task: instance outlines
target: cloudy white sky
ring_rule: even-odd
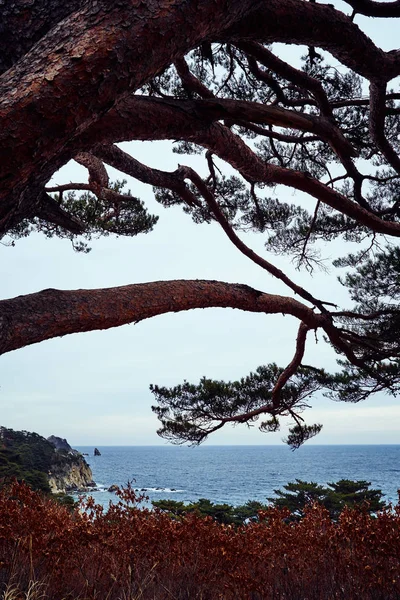
[[[291,358],[298,323],[290,317],[268,316],[224,309],[208,309],[163,316],[112,330],[73,335],[44,342],[1,356],[0,375],[1,424],[7,427],[36,431],[45,436],[55,434],[67,438],[72,445],[149,445],[166,443],[156,435],[158,423],[150,408],[154,398],[148,388],[149,384],[174,385],[186,379],[195,383],[203,375],[220,379],[238,379],[265,362],[275,362],[284,366]],[[67,240],[49,240],[37,235],[18,241],[15,247],[0,246],[1,260],[0,266],[1,296],[7,298],[51,287],[63,289],[107,287],[166,279],[209,279],[245,283],[265,292],[287,294],[285,287],[239,253],[217,225],[196,225],[179,209],[164,209],[156,204],[151,188],[130,180],[127,186],[145,201],[150,211],[160,215],[160,220],[151,234],[130,239],[113,237],[91,241],[91,254],[76,254]],[[377,396],[361,405],[337,404],[321,397],[316,398],[306,420],[325,424],[322,433],[309,444],[365,444],[400,443],[400,405],[397,399]],[[346,303],[346,293],[337,282],[335,270],[310,276],[296,271],[288,259],[268,257],[317,297]],[[171,152],[171,143],[125,143],[124,148],[146,164],[167,170],[174,170],[178,163],[200,165],[198,157],[182,157]],[[286,430],[273,434],[261,434],[258,429],[243,426],[224,429],[210,437],[209,444],[281,444]],[[310,335],[305,362],[330,369],[335,369],[335,355],[322,339],[313,340]],[[369,22],[369,33],[386,50],[398,47],[395,23],[373,20]],[[72,162],[53,178],[58,183],[87,180],[86,171]],[[313,201],[297,196],[289,189],[277,188],[276,195],[289,202],[301,201],[312,209]],[[266,256],[262,236],[248,235],[245,241],[262,255]],[[344,248],[338,244],[322,248],[327,257],[335,257]]]

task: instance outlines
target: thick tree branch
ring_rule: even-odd
[[[7,70],[20,58],[30,50],[32,46],[62,20],[77,10],[82,6],[82,0],[35,0],[29,3],[28,8],[25,0],[14,0],[10,2],[3,2],[1,9],[0,63],[0,74]]]
[[[50,196],[47,193],[43,192],[40,198],[40,202],[35,211],[34,216],[67,230],[74,234],[78,235],[84,233],[86,228],[84,223],[77,218],[69,214]]]
[[[343,0],[354,9],[354,13],[367,16],[385,18],[396,17],[400,17],[400,1],[396,0],[391,2],[376,2],[372,0]]]
[[[384,52],[373,43],[348,16],[335,9],[333,5],[291,0],[278,3],[271,0],[262,4],[261,8],[228,29],[220,37],[220,41],[237,44],[246,41],[258,41],[264,43],[278,42],[319,47],[329,52],[344,65],[369,80],[388,81],[400,74],[400,55],[396,52]]]
[[[135,96],[124,101],[117,111],[113,111],[110,116],[94,127],[89,136],[85,134],[83,141],[88,144],[97,135],[103,135],[103,139],[115,137],[117,141],[122,141],[124,131],[126,139],[154,139],[151,128],[154,121],[158,122],[157,139],[182,139],[202,145],[238,170],[248,182],[264,182],[280,184],[302,191],[376,232],[400,237],[400,223],[385,221],[325,184],[301,172],[265,163],[245,144],[241,138],[219,123],[207,124],[194,117],[190,110],[186,110],[190,103],[172,100],[165,101],[160,99]],[[133,124],[131,118],[132,111],[141,116]]]
[[[132,7],[131,3],[112,5],[105,2],[87,3],[79,10],[70,15],[36,44],[18,63],[15,68],[0,77],[0,113],[2,120],[0,135],[0,200],[8,197],[11,186],[15,199],[32,179],[48,178],[45,164],[50,162],[55,171],[54,160],[62,160],[67,145],[74,154],[82,149],[73,146],[75,138],[130,90],[135,90],[177,58],[198,44],[207,36],[224,29],[256,9],[259,3],[248,0],[231,0],[227,11],[227,1],[204,0],[197,11],[195,3],[182,0],[150,0]]]
[[[197,200],[185,184],[181,177],[177,176],[177,173],[170,173],[148,167],[138,161],[115,145],[104,145],[96,147],[94,151],[98,157],[114,168],[127,174],[144,183],[157,187],[169,189],[180,195],[185,202],[189,205],[193,205],[198,204]]]
[[[400,174],[400,158],[385,136],[385,124],[386,108],[385,104],[386,92],[386,85],[383,83],[372,82],[370,86],[370,129],[371,135],[376,145],[388,162],[396,172]]]
[[[89,172],[89,186],[93,187],[97,186],[101,188],[109,188],[109,179],[108,174],[105,168],[103,163],[91,153],[82,152],[77,154],[74,158],[76,162],[87,168]]]
[[[52,289],[7,300],[0,301],[0,354],[48,339],[73,333],[112,328],[170,312],[179,312],[196,308],[225,307],[236,308],[247,311],[271,314],[289,314],[306,323],[310,329],[322,327],[327,319],[322,315],[315,314],[313,310],[293,299],[282,296],[267,294],[244,285],[198,280],[190,281],[178,280],[176,281],[163,281],[105,289],[64,291]]]
[[[240,122],[247,121],[254,123],[286,127],[314,133],[329,143],[334,151],[340,156],[356,156],[355,150],[345,138],[339,128],[330,120],[325,118],[284,109],[280,107],[245,101],[222,99],[216,99],[185,101],[180,101],[180,107],[199,119],[212,122],[227,119],[231,121],[239,120]]]

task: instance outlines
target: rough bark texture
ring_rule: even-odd
[[[115,327],[171,312],[179,312],[196,308],[219,307],[229,307],[254,312],[290,314],[305,322],[311,328],[316,328],[324,324],[324,318],[314,313],[310,308],[291,298],[267,294],[243,285],[211,281],[163,281],[104,289],[67,291],[51,289],[1,302],[0,354],[47,339],[72,333]]]
[[[239,2],[218,2],[207,0],[199,5],[181,0],[151,0],[147,2],[131,2],[125,3],[89,2],[53,27],[37,44],[0,78],[0,118],[2,125],[0,136],[0,220],[4,219],[3,227],[15,223],[23,211],[31,216],[38,185],[43,185],[55,170],[78,151],[75,138],[130,91],[135,90],[157,74],[178,56],[194,47],[216,29],[222,30],[253,10],[259,4],[247,0]]]
[[[110,110],[114,107],[119,116],[124,113],[123,99],[192,48],[206,40],[242,41],[255,40],[317,45],[331,52],[344,64],[371,80],[385,82],[400,73],[400,59],[396,53],[385,53],[374,45],[349,18],[327,5],[319,5],[298,0],[272,0],[268,3],[245,0],[206,0],[202,2],[175,0],[152,0],[148,2],[109,3],[104,1],[86,2],[79,8],[74,1],[60,3],[56,0],[46,4],[37,0],[28,4],[9,0],[3,10],[4,43],[0,51],[6,70],[0,78],[0,157],[0,231],[5,231],[25,218],[32,218],[41,210],[41,188],[58,167],[83,149],[81,137],[94,125],[94,132],[90,143],[102,141],[100,121],[104,116],[110,127],[112,120]],[[122,139],[139,139],[137,135],[131,135],[123,126]],[[226,107],[214,114],[214,119],[228,116]],[[134,123],[138,121],[131,109],[127,117]],[[210,117],[201,113],[198,117],[205,123]],[[283,124],[275,115],[274,125]],[[293,114],[294,123],[302,117]],[[153,138],[160,139],[153,127]],[[307,117],[302,118],[308,131]],[[147,128],[146,140],[152,136]],[[115,134],[114,142],[122,136]],[[291,123],[285,116],[284,123]]]
[[[279,242],[290,234],[282,253],[297,247],[304,262],[311,239],[333,239],[337,234],[358,241],[369,235],[372,248],[379,233],[400,238],[398,187],[400,180],[399,137],[400,94],[389,90],[387,83],[400,74],[400,50],[383,51],[353,22],[357,12],[368,16],[399,17],[399,1],[348,0],[350,16],[328,5],[304,0],[159,0],[112,2],[104,0],[2,0],[0,11],[0,235],[23,235],[26,224],[67,237],[102,231],[132,235],[152,228],[140,213],[143,223],[123,230],[121,212],[128,205],[139,213],[140,201],[113,189],[105,164],[157,188],[160,204],[181,204],[197,221],[216,220],[239,251],[282,282],[305,303],[287,297],[270,295],[241,285],[201,281],[156,282],[111,289],[66,291],[52,290],[0,301],[0,353],[65,334],[119,326],[168,312],[210,307],[228,307],[271,314],[288,313],[300,321],[297,352],[277,384],[277,394],[300,365],[308,329],[322,328],[332,345],[354,365],[371,375],[375,362],[399,359],[399,345],[360,332],[359,320],[375,319],[359,312],[334,313],[331,303],[315,297],[243,242],[236,232],[242,225],[263,232],[275,230]],[[170,173],[148,167],[116,146],[120,141],[168,139],[203,148],[210,177],[203,179],[184,164]],[[268,194],[278,184],[306,193],[312,204],[309,219],[282,202],[278,211]],[[73,158],[88,170],[88,182],[46,188],[46,183],[60,167]],[[293,67],[266,46],[274,41],[308,48],[307,70]],[[227,195],[214,163],[214,155],[229,164],[244,182],[246,192]],[[76,209],[62,194],[71,190],[90,192],[96,199],[92,215]],[[349,73],[335,77],[322,67],[317,49],[328,51]],[[360,75],[370,82],[370,98],[360,97]],[[374,376],[378,386],[389,386],[382,376]],[[367,159],[375,174],[362,170]],[[331,163],[340,175],[330,175]]]

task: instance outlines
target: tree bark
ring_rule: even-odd
[[[73,151],[79,149],[74,146],[74,139],[125,95],[137,89],[179,57],[216,31],[222,31],[253,10],[261,3],[248,0],[204,0],[199,4],[182,0],[149,0],[145,2],[112,3],[104,2],[87,3],[82,9],[71,14],[48,33],[11,69],[0,78],[0,118],[2,125],[0,136],[0,201],[4,202],[13,188],[13,200],[35,179],[43,184],[67,158],[66,145]]]
[[[79,11],[73,2],[67,4],[64,19],[56,23],[56,18],[64,15],[57,0],[46,21],[42,4],[38,4],[38,17],[46,34],[31,47],[37,32],[21,48],[16,41],[18,27],[23,36],[26,29],[23,18],[18,21],[13,12],[7,13],[3,25],[11,46],[16,48],[5,57],[6,64],[21,56],[17,63],[0,76],[0,232],[16,225],[24,218],[34,216],[42,187],[58,168],[82,149],[78,142],[80,135],[126,96],[137,89],[195,46],[205,41],[255,40],[317,45],[329,51],[344,64],[367,78],[385,82],[400,73],[400,56],[398,52],[383,53],[346,15],[328,6],[296,0],[272,0],[268,2],[249,0],[149,0],[145,2],[110,3],[103,0],[85,3]],[[19,8],[23,5],[20,0],[10,4]]]
[[[169,312],[179,312],[196,308],[227,307],[253,312],[272,314],[289,314],[304,322],[311,330],[324,325],[326,318],[294,299],[276,295],[267,294],[245,285],[232,284],[215,281],[191,280],[177,280],[175,281],[163,281],[104,289],[80,290],[69,291],[50,289],[36,293],[0,301],[0,354],[48,339],[73,333],[110,328],[132,323]]]
[[[197,118],[192,109],[196,107],[196,103],[133,96],[124,100],[119,108],[112,111],[107,119],[101,120],[81,136],[83,145],[91,146],[97,137],[109,141],[114,137],[121,142],[124,134],[131,140],[160,139],[180,139],[200,144],[210,150],[228,163],[250,182],[264,182],[280,184],[302,191],[378,233],[400,237],[400,224],[396,222],[386,221],[360,206],[339,192],[302,172],[267,163],[257,156],[245,142],[228,128],[212,119],[210,114],[208,120]],[[108,164],[122,170],[121,165],[109,160]],[[100,148],[98,155],[107,162],[107,157]],[[131,117],[133,111],[140,117],[135,122]],[[151,122],[158,123],[156,131],[150,127]]]
[[[85,225],[44,192],[44,185],[57,169],[74,156],[89,169],[89,188],[107,188],[108,176],[98,159],[119,162],[109,146],[120,141],[174,139],[198,143],[230,164],[250,183],[282,184],[306,193],[374,232],[400,237],[400,224],[363,208],[356,195],[348,197],[304,172],[266,162],[230,130],[230,123],[266,124],[312,132],[318,140],[327,141],[355,183],[359,174],[353,163],[354,149],[339,128],[322,84],[280,62],[276,72],[311,92],[310,99],[323,115],[303,113],[293,105],[294,110],[209,96],[182,63],[182,56],[199,45],[220,42],[247,49],[256,60],[272,60],[255,43],[281,42],[319,47],[332,53],[341,63],[371,81],[371,132],[377,146],[395,170],[400,171],[399,160],[385,135],[386,83],[400,73],[400,51],[383,52],[349,18],[329,4],[292,0],[135,0],[125,2],[60,0],[3,0],[0,34],[0,236],[27,219],[39,218],[76,234],[85,232]],[[288,313],[301,320],[307,328],[323,327],[333,345],[342,350],[355,365],[358,360],[349,355],[332,321],[293,299],[265,294],[246,286],[203,281],[174,281],[133,285],[110,289],[69,291],[49,290],[0,302],[0,353],[68,333],[113,327],[169,312],[216,306],[268,313]],[[187,84],[197,86],[197,93],[209,100],[190,100],[144,97],[142,87],[175,62]],[[137,162],[131,165],[138,179],[171,189],[190,205],[190,196],[183,177],[149,169]],[[347,0],[355,9],[366,14],[397,14],[399,2],[382,3],[369,0]],[[298,100],[308,102],[308,94]]]
[[[3,0],[1,5],[0,70],[0,74],[10,68],[20,58],[30,50],[34,44],[47,34],[49,30],[82,6],[82,0],[36,0],[28,2],[24,0]]]

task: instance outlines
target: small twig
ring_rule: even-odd
[[[61,193],[65,191],[81,190],[90,191],[91,187],[87,184],[81,183],[68,183],[70,184],[65,184],[57,186],[49,187],[45,187],[45,191],[49,193],[54,193],[59,192]]]
[[[300,257],[300,263],[304,260],[305,256],[306,248],[311,235],[313,229],[317,219],[318,212],[320,205],[320,201],[318,200],[315,208],[311,223],[306,235]]]
[[[213,155],[211,151],[208,150],[206,153],[206,158],[208,165],[213,184],[214,191],[217,185],[217,181],[213,159]]]
[[[314,136],[306,136],[302,134],[298,136],[292,135],[282,134],[282,133],[273,131],[272,128],[266,129],[253,123],[236,119],[229,120],[229,124],[234,124],[241,127],[245,128],[258,134],[266,137],[275,139],[282,142],[289,143],[295,143],[293,144],[321,141],[321,138]]]

